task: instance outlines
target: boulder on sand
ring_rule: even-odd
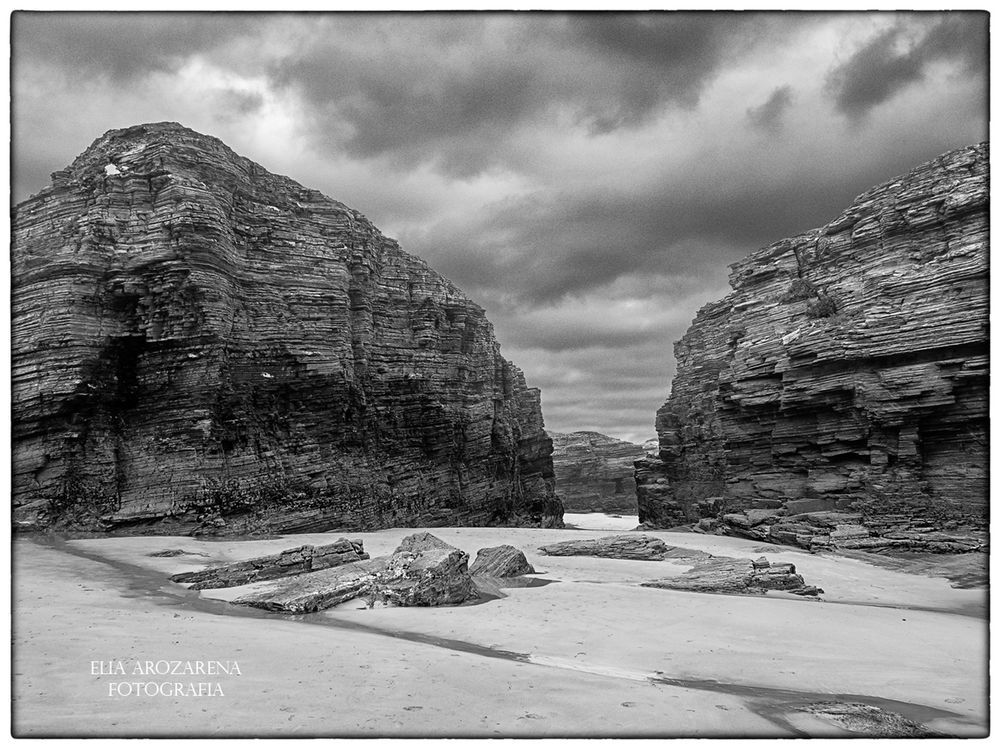
[[[484,548],[479,550],[475,561],[469,571],[471,575],[481,575],[498,578],[506,578],[536,573],[532,565],[528,562],[522,551],[510,545],[500,545],[502,546]]]

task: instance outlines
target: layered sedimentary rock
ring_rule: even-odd
[[[649,587],[697,592],[738,594],[763,593],[769,590],[779,590],[805,596],[815,596],[824,591],[816,587],[807,585],[792,563],[772,563],[764,557],[753,560],[745,558],[714,557],[697,563],[682,575],[641,583],[645,587]]]
[[[386,566],[376,577],[374,592],[376,599],[389,605],[400,606],[434,606],[459,604],[475,596],[475,588],[468,569],[469,555],[463,551],[431,536],[434,543],[408,544],[404,541],[387,561]]]
[[[255,582],[296,575],[369,559],[369,555],[363,549],[363,541],[341,538],[331,544],[320,546],[304,545],[275,554],[226,565],[211,567],[199,571],[180,573],[172,576],[171,581],[179,583],[189,583],[192,589],[206,589],[238,586]]]
[[[416,525],[561,524],[561,508],[554,496],[550,441],[543,430],[538,390],[527,388],[522,372],[503,358],[483,310],[418,258],[408,255],[359,213],[237,155],[221,142],[169,122],[109,131],[53,179],[52,185],[15,208],[13,222],[13,517],[16,527],[74,526],[79,528],[141,530],[169,526],[172,532],[296,531]]]
[[[588,539],[560,542],[539,547],[539,551],[550,556],[589,556],[619,559],[658,561],[669,559],[704,559],[711,556],[705,552],[668,545],[660,539],[646,534],[624,534],[593,539]]]
[[[535,574],[535,569],[527,560],[523,552],[515,547],[508,545],[484,548],[478,551],[475,561],[469,569],[470,575],[483,575],[496,578],[518,577],[527,574]]]
[[[388,557],[381,557],[374,559],[352,563],[315,572],[260,583],[247,592],[232,600],[233,605],[247,606],[281,613],[300,614],[317,612],[363,596],[370,595],[377,575],[385,569]]]
[[[827,511],[855,512],[853,523],[880,537],[931,530],[960,532],[984,528],[987,504],[988,145],[984,144],[950,152],[866,193],[827,226],[776,243],[731,266],[732,294],[701,309],[688,332],[675,346],[677,369],[669,399],[656,416],[660,455],[636,463],[640,520],[651,527],[667,527],[707,517],[741,514],[750,509],[784,510],[780,516]]]
[[[556,490],[566,511],[583,512],[613,512],[634,514],[636,510],[634,470],[634,462],[646,454],[642,446],[594,432],[586,431],[563,433],[548,431],[553,444],[552,458],[555,474]]]
[[[316,572],[307,572],[262,583],[233,600],[233,604],[295,614],[319,611],[359,597],[365,598],[371,607],[377,602],[393,606],[434,606],[459,604],[479,595],[468,570],[468,554],[429,534],[421,533],[406,537],[392,555],[359,562],[351,562]]]

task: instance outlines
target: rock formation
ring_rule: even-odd
[[[319,611],[359,597],[367,598],[371,606],[378,602],[393,606],[434,606],[459,604],[478,596],[468,569],[468,554],[429,534],[422,533],[407,536],[391,555],[360,562],[351,562],[316,572],[307,572],[259,584],[233,600],[233,604],[265,609],[278,612],[298,614]]]
[[[369,594],[377,575],[385,569],[388,557],[378,558],[344,565],[323,570],[270,581],[254,585],[252,589],[232,600],[232,604],[288,614],[302,614],[318,612],[356,598]]]
[[[539,547],[539,551],[550,556],[589,556],[620,559],[658,561],[669,559],[708,559],[711,555],[702,551],[670,546],[658,538],[647,534],[623,534],[593,539],[585,539],[560,542]]]
[[[556,490],[566,511],[636,514],[635,484],[633,473],[634,462],[646,454],[642,446],[594,432],[586,431],[563,433],[548,431],[553,444],[552,458],[555,474]]]
[[[374,585],[374,597],[390,606],[432,606],[460,604],[475,596],[475,589],[468,568],[469,555],[465,552],[432,537],[437,543],[420,545],[402,544],[387,561],[385,568],[378,573]]]
[[[527,388],[521,371],[503,358],[483,310],[419,259],[406,254],[358,212],[237,155],[221,142],[170,122],[109,131],[14,212],[12,245],[13,337],[13,521],[18,528],[66,527],[133,532],[293,532],[423,525],[526,524],[561,526],[561,508],[554,496],[550,441],[543,430],[539,391]]]
[[[369,559],[369,555],[363,549],[363,541],[341,538],[331,544],[318,547],[306,545],[283,551],[277,554],[260,557],[232,564],[211,567],[201,570],[176,574],[171,577],[172,582],[191,584],[191,589],[207,589],[239,586],[250,583],[311,572]]]
[[[769,590],[778,590],[804,596],[816,596],[824,591],[814,586],[807,585],[792,563],[772,563],[764,557],[753,560],[745,558],[714,557],[697,563],[682,575],[642,583],[642,587],[649,587],[696,592],[739,594],[764,593]]]
[[[469,569],[471,576],[481,575],[496,578],[505,578],[516,577],[528,574],[535,574],[535,569],[527,560],[523,552],[515,547],[508,545],[484,548],[479,550],[474,563]]]
[[[985,528],[987,503],[988,416],[988,146],[984,144],[950,152],[866,193],[827,226],[776,243],[731,266],[731,295],[702,308],[685,336],[675,346],[677,369],[669,399],[656,416],[660,455],[636,462],[640,521],[651,527],[665,527],[757,509],[785,510],[781,515],[836,511],[854,513],[866,535],[919,534],[933,529],[959,534]]]

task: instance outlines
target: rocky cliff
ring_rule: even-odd
[[[633,475],[634,461],[646,455],[642,446],[594,432],[584,431],[569,433],[549,432],[553,445],[552,459],[555,472],[556,490],[566,510],[578,512],[610,512],[634,514],[636,510],[636,486]]]
[[[521,371],[503,358],[484,311],[419,259],[407,254],[356,211],[239,156],[219,141],[169,122],[109,131],[53,179],[52,185],[16,207],[13,218],[13,517],[16,527],[242,532],[476,524],[561,524],[561,508],[553,493],[551,444],[543,429],[538,390],[527,388]]]
[[[636,463],[640,520],[656,528],[758,508],[775,510],[785,523],[810,512],[851,512],[851,526],[863,534],[918,539],[921,532],[984,528],[987,510],[988,430],[988,146],[984,144],[954,151],[867,192],[827,226],[776,243],[731,266],[732,294],[701,309],[686,335],[675,346],[677,372],[668,401],[658,412],[659,457]],[[827,530],[838,525],[826,517]]]

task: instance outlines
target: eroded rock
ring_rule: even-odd
[[[535,569],[527,560],[523,552],[515,547],[508,545],[484,548],[478,551],[475,561],[469,570],[472,575],[483,575],[496,578],[506,578],[519,576],[527,574],[535,574]]]
[[[14,208],[12,224],[12,520],[18,529],[60,527],[127,532],[237,534],[452,525],[561,525],[561,507],[553,492],[551,442],[543,430],[539,391],[528,387],[520,370],[502,356],[485,311],[421,260],[406,253],[355,210],[237,155],[222,142],[170,122],[108,131],[38,193]]]
[[[593,539],[566,541],[539,547],[541,553],[552,556],[589,556],[624,559],[659,561],[670,558],[706,558],[711,556],[704,552],[668,545],[660,539],[646,534],[623,534]]]
[[[379,572],[385,569],[388,557],[380,557],[374,559],[346,564],[341,566],[262,583],[231,602],[235,605],[247,606],[289,614],[302,614],[316,612],[348,601],[369,594]]]
[[[461,550],[453,548],[428,548],[421,551],[398,551],[389,558],[384,569],[378,573],[376,581],[378,599],[390,605],[399,606],[435,606],[460,604],[473,596],[475,591],[468,569],[468,554]]]
[[[320,546],[305,545],[270,555],[231,564],[212,567],[197,571],[175,574],[169,579],[178,583],[189,583],[192,589],[209,589],[241,586],[249,583],[296,575],[369,559],[369,555],[364,550],[362,541],[342,538],[331,544]]]
[[[658,454],[636,464],[639,521],[654,529],[694,523],[706,514],[703,501],[720,497],[724,509],[709,513],[734,529],[757,530],[769,541],[807,546],[818,533],[789,517],[776,521],[752,519],[747,510],[784,508],[787,517],[815,511],[858,512],[871,537],[844,538],[842,543],[893,546],[895,541],[926,549],[966,546],[967,537],[986,530],[988,458],[988,289],[989,147],[986,143],[952,151],[865,193],[829,224],[757,251],[731,267],[731,295],[703,307],[674,350],[678,366],[668,401],[657,411]],[[945,532],[950,538],[928,536],[930,531]]]
[[[764,556],[754,560],[744,558],[712,557],[697,562],[691,569],[676,577],[667,578],[641,583],[645,587],[649,587],[699,592],[740,594],[765,592],[769,590],[779,590],[809,596],[815,596],[823,591],[815,587],[806,585],[801,575],[797,574],[794,565],[789,563],[770,563]]]

